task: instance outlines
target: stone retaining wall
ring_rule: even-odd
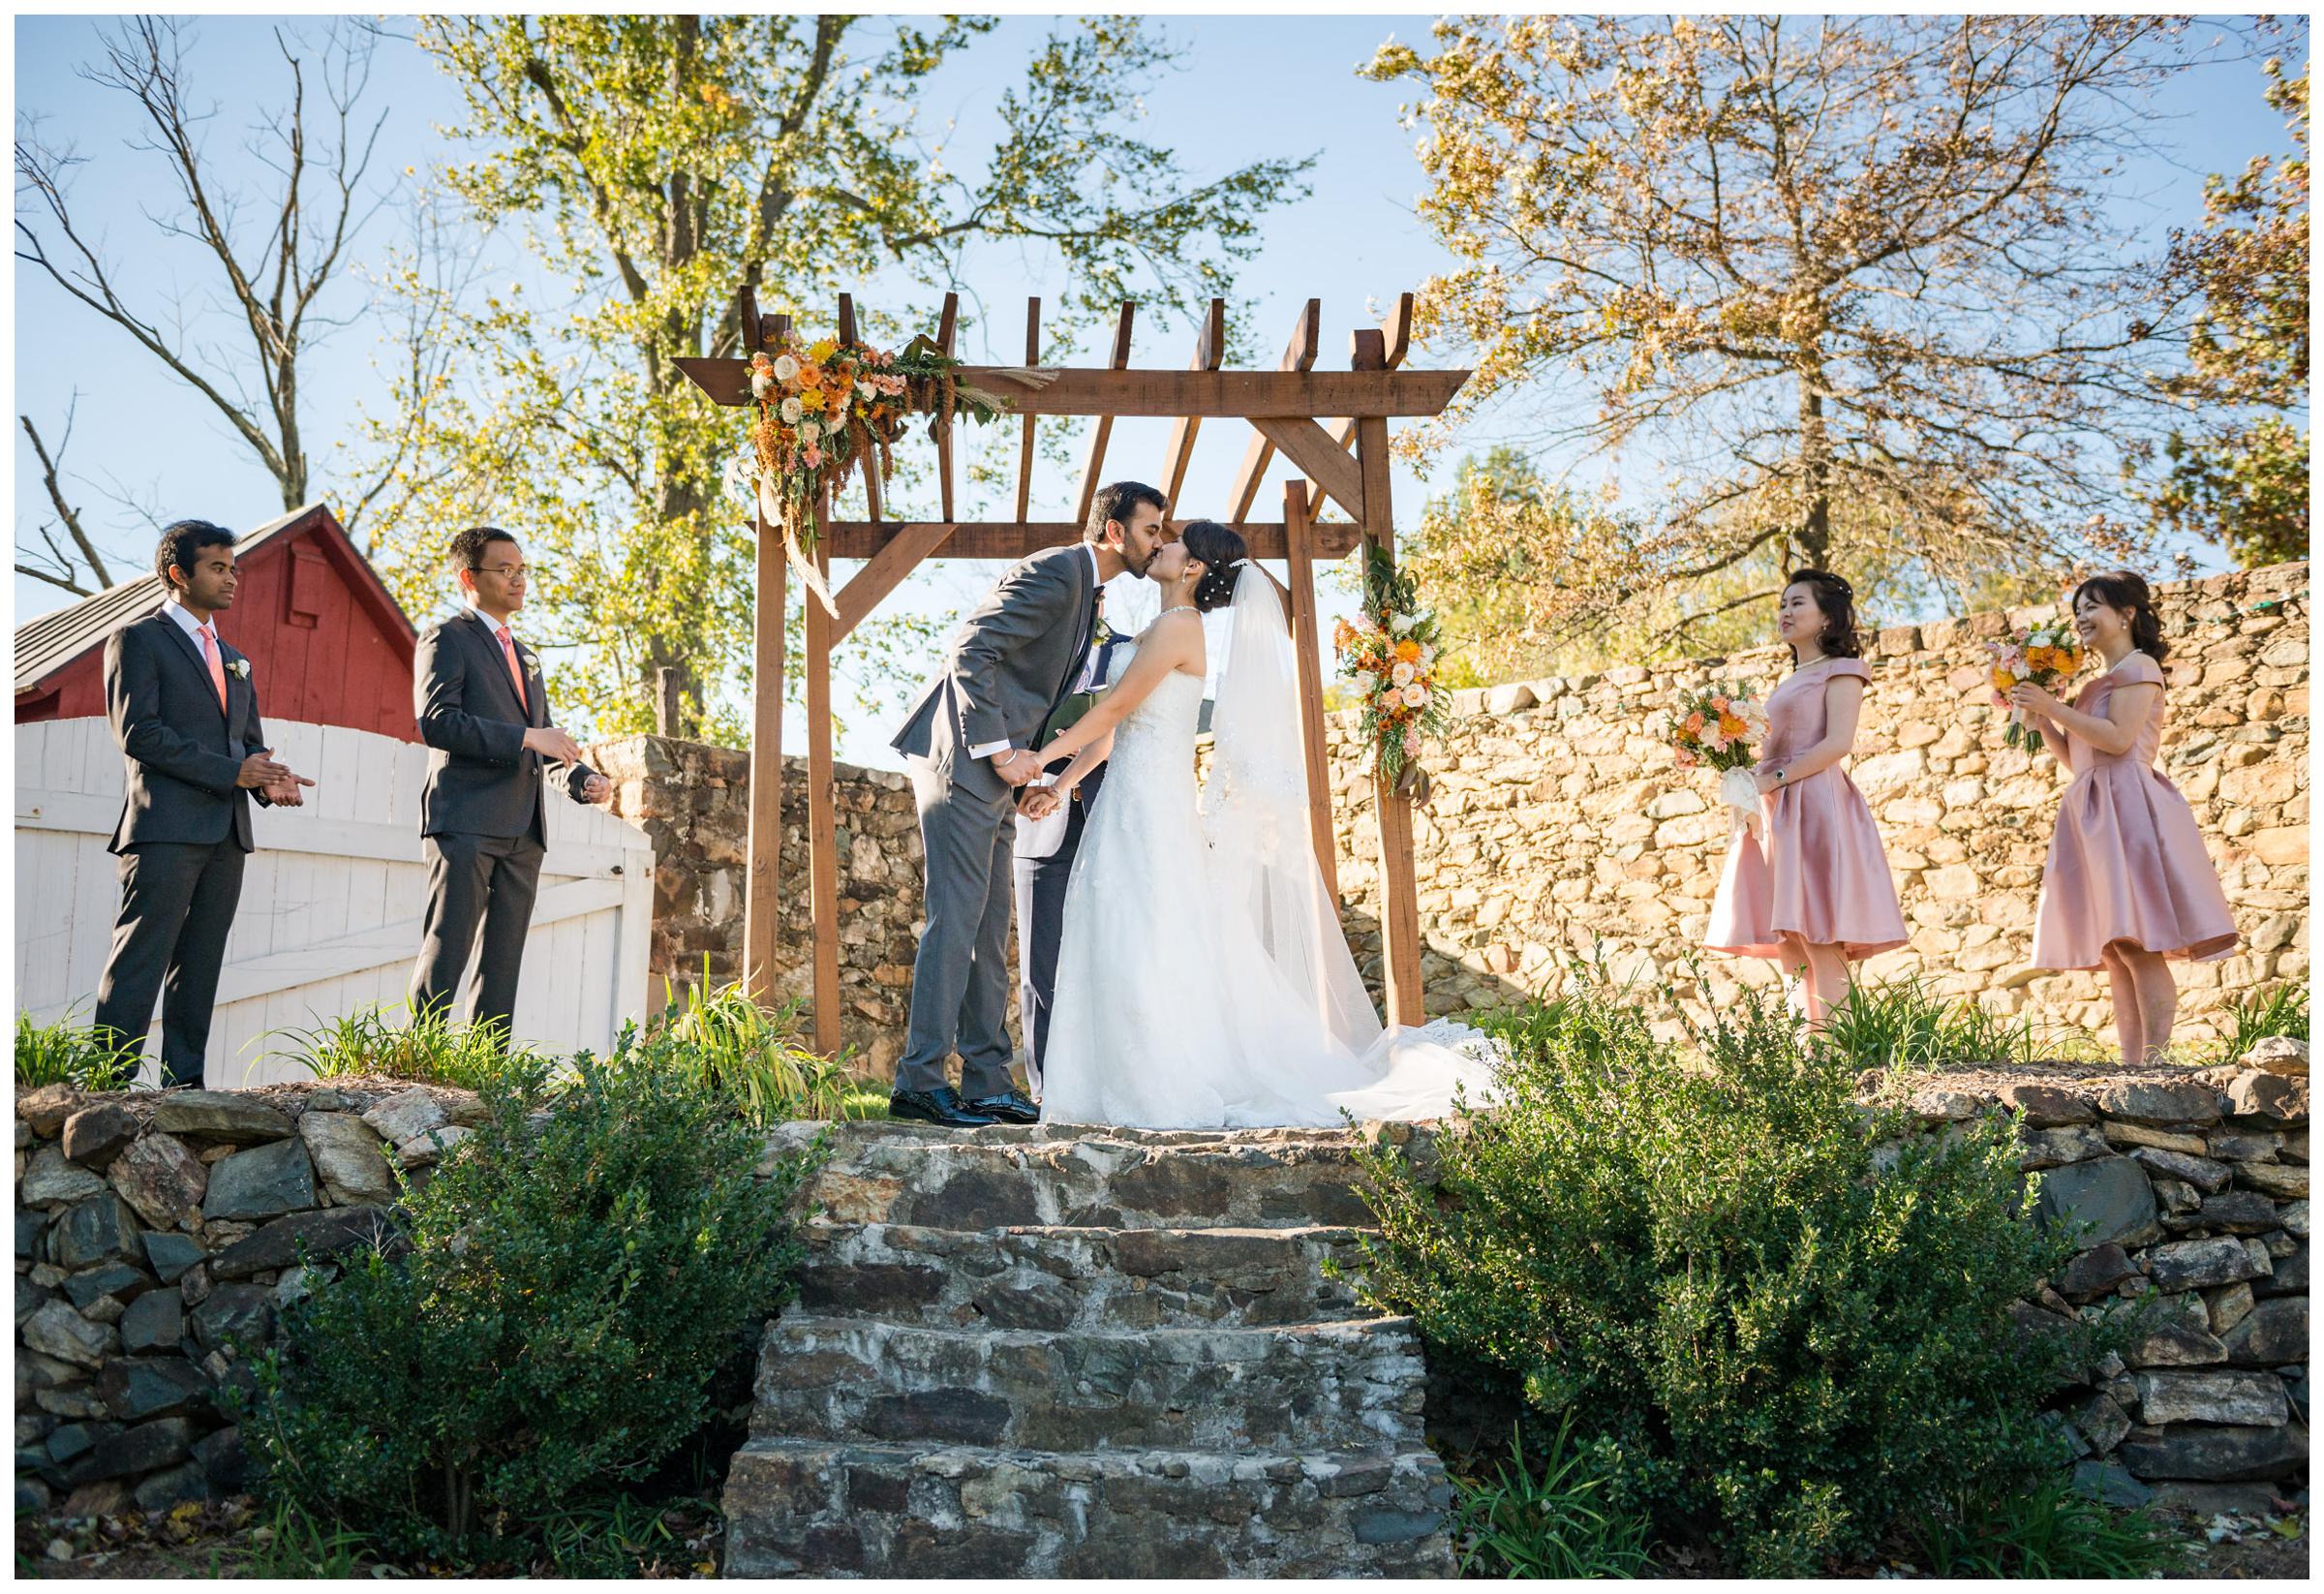
[[[30,1092],[15,1104],[17,1510],[94,1516],[229,1493],[244,1486],[247,1458],[216,1401],[221,1388],[247,1383],[249,1356],[272,1335],[277,1307],[308,1286],[297,1248],[316,1258],[392,1239],[390,1152],[419,1180],[477,1117],[467,1092],[380,1082],[310,1082],[246,1091],[81,1096],[60,1087]],[[2114,1298],[2155,1294],[2162,1307],[2153,1333],[2061,1402],[2095,1486],[2128,1500],[2158,1488],[2191,1502],[2253,1503],[2256,1486],[2305,1477],[2308,1446],[2309,1101],[2305,1044],[2268,1042],[2246,1068],[2082,1077],[2062,1069],[1950,1076],[1913,1098],[1931,1127],[2001,1107],[2023,1113],[2024,1167],[2042,1173],[2041,1210],[2091,1229],[2083,1250],[2018,1316],[2028,1333]],[[831,1174],[815,1192],[838,1210],[907,1189],[898,1179],[857,1180],[851,1198]],[[800,1136],[782,1131],[770,1144],[792,1149]],[[1015,1176],[997,1194],[1024,1194]]]
[[[1770,964],[1703,956],[1704,991],[1684,964],[1698,950],[1726,844],[1727,818],[1711,811],[1709,779],[1678,773],[1653,731],[1673,691],[1716,677],[1772,685],[1783,660],[1765,650],[1737,657],[1461,691],[1452,731],[1425,754],[1437,794],[1417,824],[1424,984],[1433,1014],[1491,1007],[1537,989],[1566,956],[1603,945],[1621,973],[1673,981],[1686,996],[1721,1000],[1741,981],[1772,978]],[[2038,615],[2031,610],[1884,629],[1868,653],[1874,675],[1852,775],[1875,808],[1897,881],[1912,942],[1867,965],[1871,978],[1919,973],[1943,994],[2111,1036],[2104,988],[2094,974],[2040,974],[2026,966],[2043,860],[2062,782],[2049,759],[2005,749],[1985,683],[1983,640]],[[2186,1037],[2212,1033],[2206,1015],[2242,991],[2308,976],[2308,565],[2296,564],[2158,588],[2169,639],[2169,724],[2160,764],[2189,799],[2234,906],[2244,945],[2223,963],[2180,966]],[[739,974],[748,816],[748,753],[652,736],[600,745],[590,754],[619,784],[616,812],[646,828],[657,850],[653,985]],[[903,775],[838,766],[842,1037],[884,1072],[900,1048],[919,923],[920,855],[911,794]],[[1330,736],[1345,925],[1376,990],[1379,973],[1377,850],[1361,753],[1343,715]],[[786,996],[809,996],[805,764],[786,758],[779,984]]]
[[[19,1096],[15,1123],[15,1423],[17,1509],[87,1517],[233,1494],[245,1484],[247,1456],[217,1397],[228,1387],[249,1388],[249,1360],[273,1334],[276,1309],[308,1287],[299,1248],[313,1258],[391,1240],[392,1154],[421,1183],[438,1157],[477,1120],[474,1096],[447,1088],[301,1084],[252,1090],[81,1095],[57,1086]]]

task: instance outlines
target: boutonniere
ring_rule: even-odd
[[[520,645],[516,651],[521,663],[525,670],[530,673],[538,673],[540,666],[537,656]]]
[[[1115,633],[1102,618],[1096,622],[1092,634],[1090,645],[1093,649],[1101,649],[1110,645],[1115,639]]]
[[[226,665],[227,669],[247,683],[251,676],[251,666],[248,659],[236,659]]]

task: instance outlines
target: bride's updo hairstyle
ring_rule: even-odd
[[[1239,564],[1248,554],[1244,538],[1231,528],[1211,520],[1196,520],[1185,525],[1179,539],[1190,557],[1206,566],[1206,573],[1196,587],[1190,600],[1198,611],[1207,613],[1231,603],[1240,572]]]

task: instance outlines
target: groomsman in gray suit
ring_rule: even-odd
[[[1046,549],[1014,565],[967,617],[892,745],[907,757],[924,846],[926,929],[916,954],[906,1046],[897,1065],[891,1117],[961,1126],[1037,1121],[1039,1110],[1013,1086],[1005,1017],[1009,978],[1005,952],[1012,899],[1015,791],[1041,773],[1043,730],[1074,686],[1096,627],[1099,590],[1124,570],[1144,576],[1160,548],[1176,536],[1164,524],[1165,495],[1144,483],[1124,481],[1098,490],[1081,545]],[[961,1087],[948,1085],[944,1064],[956,1049],[961,1058]]]
[[[169,597],[160,610],[114,632],[106,641],[104,671],[110,725],[127,766],[124,805],[107,848],[117,856],[122,900],[93,1015],[95,1031],[113,1050],[136,1051],[151,1020],[157,992],[163,996],[162,1086],[199,1085],[225,947],[237,907],[245,859],[254,846],[250,800],[298,807],[301,787],[316,784],[274,760],[266,745],[250,662],[216,634],[215,617],[230,607],[238,585],[232,534],[209,522],[183,519],[165,529],[154,562]]]
[[[474,958],[466,1017],[508,1031],[547,839],[543,773],[550,768],[572,800],[593,805],[611,795],[611,782],[583,763],[577,743],[552,724],[539,661],[513,634],[509,622],[524,604],[528,579],[522,548],[506,531],[481,526],[455,535],[450,555],[466,606],[421,637],[414,660],[414,704],[421,739],[432,751],[421,799],[421,827],[430,874],[422,942],[410,984],[412,1011],[448,1010],[454,990]]]

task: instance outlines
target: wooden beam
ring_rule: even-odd
[[[1295,649],[1311,845],[1328,893],[1337,905],[1336,849],[1321,674],[1319,623],[1315,598],[1313,545],[1304,483],[1296,479],[1286,483],[1284,506],[1292,637]],[[1338,926],[1325,927],[1336,935]]]
[[[1032,523],[1007,521],[945,523],[950,534],[942,539],[940,558],[1016,560],[1040,550],[1081,540],[1083,525],[1067,522]],[[824,527],[820,542],[831,559],[873,559],[903,535],[927,530],[916,523],[840,521]],[[1252,557],[1270,560],[1286,558],[1285,530],[1280,522],[1231,522],[1245,539]],[[1351,524],[1336,522],[1311,528],[1311,545],[1317,557],[1337,560],[1358,545],[1361,531]]]
[[[1388,320],[1382,323],[1384,369],[1400,370],[1409,352],[1415,309],[1415,294],[1407,291],[1399,295],[1397,305]],[[1341,449],[1352,447],[1355,435],[1354,418],[1341,417],[1323,421],[1323,431]],[[1326,489],[1311,475],[1307,482],[1309,502],[1320,507]]]
[[[1374,797],[1380,845],[1381,909],[1388,1021],[1392,1026],[1420,1026],[1427,1021],[1421,978],[1421,953],[1412,806],[1382,774],[1374,774]],[[1367,568],[1375,553],[1393,561],[1391,465],[1386,418],[1358,416],[1356,423],[1357,460],[1362,475],[1362,500],[1367,513],[1362,526],[1362,556]],[[1378,328],[1356,332],[1354,357],[1359,369],[1376,369],[1386,361],[1387,340]]]
[[[1355,460],[1336,444],[1315,420],[1303,417],[1250,417],[1254,430],[1308,474],[1311,480],[1320,480],[1325,490],[1360,524],[1363,519],[1361,474]],[[1302,481],[1302,500],[1307,495]]]
[[[954,433],[952,417],[944,416],[935,431],[939,475],[940,514],[943,520],[953,520],[955,512]],[[943,300],[936,342],[941,353],[949,356],[953,353],[960,297],[957,292],[947,291]]]
[[[836,595],[839,613],[831,628],[834,645],[845,638],[924,559],[940,547],[958,527],[952,522],[902,524],[870,558],[866,565]],[[824,541],[827,548],[834,539],[827,536]]]
[[[751,749],[745,901],[744,979],[747,994],[759,1004],[772,1005],[775,999],[775,952],[780,910],[782,668],[784,659],[785,553],[780,535],[762,516],[756,522],[754,657]]]
[[[1174,423],[1167,447],[1161,485],[1167,502],[1177,505],[1201,422],[1201,416],[1181,416]],[[1226,353],[1225,320],[1225,300],[1215,296],[1210,302],[1188,370],[1218,370]]]
[[[1099,411],[1079,490],[1075,519],[1086,527],[1091,511],[1114,418],[1113,413]],[[1135,303],[1124,300],[1121,305],[1110,367],[1112,371],[1118,372],[1126,369],[1129,357]]]
[[[883,520],[881,485],[878,476],[875,460],[868,458],[859,462],[858,470],[864,488],[868,519],[876,524]],[[852,344],[860,341],[852,294],[841,293],[838,300],[839,338],[842,344]]]
[[[818,601],[805,603],[806,705],[809,759],[808,786],[811,980],[815,1050],[834,1057],[841,1047],[835,778],[832,713],[832,618]],[[826,568],[828,555],[819,547],[810,557]],[[830,500],[826,493],[820,506],[821,515],[828,515]]]
[[[1275,448],[1264,434],[1253,433],[1226,497],[1235,520],[1248,516]],[[1279,372],[1303,374],[1311,371],[1320,349],[1320,298],[1310,298],[1305,304],[1278,365]],[[1271,414],[1312,414],[1308,411],[1268,412]]]
[[[1011,379],[1010,367],[962,366],[959,379],[1004,398],[1019,415],[1221,416],[1274,415],[1423,417],[1441,413],[1470,375],[1466,370],[1382,370],[1278,372],[1055,368],[1046,386],[1025,385]],[[743,361],[683,357],[674,362],[719,403],[735,407],[749,401]]]
[[[1028,518],[1031,476],[1035,453],[1036,416],[1025,413],[1023,421],[1023,434],[1016,502],[1016,519],[1022,523]],[[1040,359],[1040,298],[1028,296],[1027,306],[1025,365],[1029,368],[1039,367]]]

